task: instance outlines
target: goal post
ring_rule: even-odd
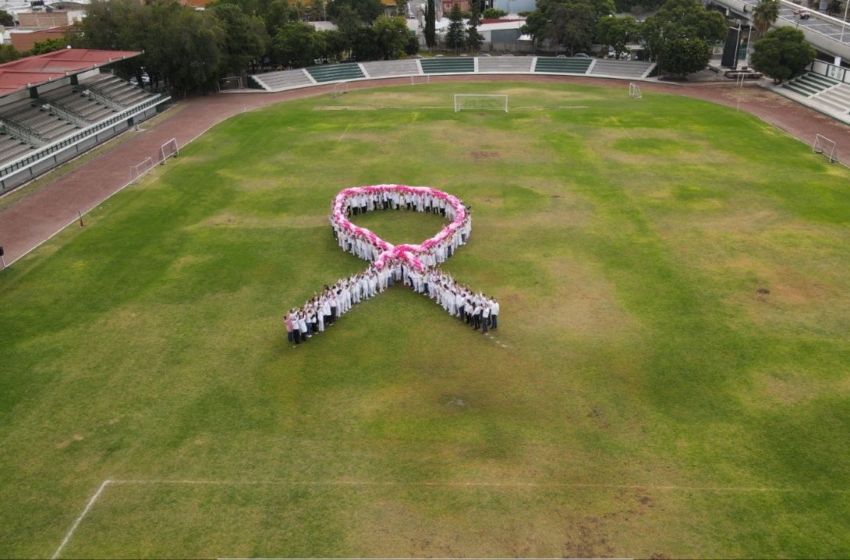
[[[133,182],[140,178],[150,171],[154,166],[152,158],[148,157],[144,161],[139,164],[130,167],[130,181]]]
[[[177,144],[176,138],[172,138],[161,146],[160,151],[160,164],[164,165],[169,157],[177,157],[179,154],[178,142]]]
[[[333,89],[331,93],[331,98],[335,98],[348,93],[348,82],[338,82],[333,85]]]
[[[430,74],[425,74],[423,75],[414,75],[410,76],[410,85],[425,84],[430,84]]]
[[[812,152],[815,153],[822,154],[828,159],[830,163],[837,161],[836,142],[826,137],[816,133],[815,139],[812,145]]]
[[[642,98],[641,92],[639,86],[634,83],[629,83],[629,97],[632,98],[638,99]]]
[[[509,112],[509,95],[504,95],[464,94],[454,94],[454,111],[459,112],[463,110],[493,110]]]

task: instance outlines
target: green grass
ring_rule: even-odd
[[[388,88],[296,101],[236,116],[186,148],[161,176],[119,193],[90,215],[84,229],[70,228],[0,275],[0,557],[50,557],[103,480],[112,479],[62,552],[65,557],[349,556],[431,556],[844,557],[850,555],[850,459],[846,444],[850,421],[850,283],[849,172],[754,118],[720,106],[648,93],[640,101],[627,99],[622,88],[484,83]],[[328,331],[296,349],[287,344],[281,316],[325,285],[366,265],[337,248],[326,221],[333,196],[345,187],[391,182],[432,186],[457,195],[474,208],[472,239],[443,266],[461,282],[499,298],[503,308],[495,340],[470,330],[427,299],[399,287],[356,307]],[[380,212],[356,220],[393,242],[420,242],[444,224],[435,216]],[[451,112],[451,93],[510,93],[512,112]]]

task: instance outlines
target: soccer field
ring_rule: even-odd
[[[630,100],[627,88],[515,83],[471,83],[380,88],[289,102],[231,118],[179,152],[180,156],[96,208],[83,228],[71,227],[0,275],[0,557],[474,556],[843,557],[850,555],[850,276],[850,172],[759,120],[726,107],[651,92]],[[327,221],[333,197],[343,188],[384,183],[431,186],[462,198],[473,210],[472,238],[441,267],[458,281],[500,299],[499,329],[487,337],[450,317],[434,302],[400,286],[358,305],[325,332],[296,348],[286,341],[282,315],[337,279],[364,270],[367,264],[337,247]],[[352,219],[394,243],[419,243],[446,225],[436,214],[376,212]],[[453,109],[453,93],[508,94],[511,112]]]

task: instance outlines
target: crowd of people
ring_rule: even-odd
[[[471,217],[467,207],[457,198],[435,189],[400,185],[377,185],[343,190],[334,200],[330,219],[334,236],[341,248],[371,263],[366,271],[339,280],[332,286],[327,286],[301,307],[291,309],[284,319],[289,341],[297,345],[326,329],[355,304],[375,296],[396,284],[402,284],[432,299],[447,312],[486,334],[489,330],[498,328],[499,303],[496,299],[473,291],[455,281],[451,276],[436,268],[468,240],[471,229]],[[391,245],[369,230],[353,225],[347,217],[371,211],[390,209],[436,213],[449,219],[450,223],[438,234],[420,244]]]

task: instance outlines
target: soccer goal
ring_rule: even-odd
[[[837,161],[836,142],[819,134],[816,134],[812,147],[812,152],[822,154],[828,159],[830,163]]]
[[[426,84],[430,83],[430,75],[426,74],[427,75],[414,75],[410,76],[410,84],[413,85],[422,84]]]
[[[629,85],[629,97],[632,98],[638,99],[642,98],[641,90],[637,84],[631,83]]]
[[[509,95],[458,94],[454,94],[454,109],[456,113],[462,110],[494,110],[508,112]]]
[[[169,157],[177,157],[179,154],[178,142],[177,144],[176,138],[172,138],[172,139],[162,145],[160,149],[160,155],[161,159],[160,164],[164,165]]]
[[[134,182],[138,179],[143,176],[151,170],[154,166],[152,158],[148,157],[141,163],[130,167],[130,181]]]
[[[331,93],[331,97],[335,98],[348,93],[348,82],[341,82],[333,84],[333,89]]]

